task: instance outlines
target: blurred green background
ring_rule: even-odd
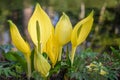
[[[55,25],[62,13],[63,12],[64,12],[69,16],[74,27],[75,24],[79,21],[84,18],[93,10],[94,10],[94,24],[91,32],[87,39],[81,46],[83,49],[87,47],[89,47],[96,51],[100,51],[101,52],[105,50],[109,50],[110,45],[111,46],[118,47],[120,44],[120,0],[0,0],[0,45],[7,44],[11,43],[11,41],[9,33],[9,27],[7,21],[7,20],[11,19],[18,27],[22,35],[26,40],[30,40],[29,39],[27,31],[27,24],[36,3],[40,3],[40,4],[50,17],[53,24],[54,25]]]

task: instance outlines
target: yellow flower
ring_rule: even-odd
[[[38,27],[40,33],[38,34],[40,34],[39,38],[40,42],[39,46],[41,43],[41,54],[43,51],[43,49],[46,44],[46,43],[49,38],[50,37],[52,24],[49,17],[48,16],[40,6],[41,5],[37,4],[33,13],[29,21],[28,25],[28,29],[30,36],[32,40],[36,47],[37,45],[38,47],[37,33],[36,35],[37,32],[36,27],[36,23],[37,21],[39,25],[39,29]]]
[[[31,53],[30,48],[30,47],[27,42],[25,42],[23,38],[21,36],[16,26],[13,22],[9,20],[8,23],[9,21],[10,27],[10,31],[13,44],[18,48],[16,49],[18,49],[22,52],[23,52],[26,57],[28,55],[29,57]]]
[[[61,60],[61,56],[62,52],[61,54],[62,50],[62,46],[63,46],[68,43],[71,39],[72,27],[72,25],[68,16],[64,13],[63,14],[60,19],[56,25],[55,30],[55,37],[57,40],[60,47],[59,58],[58,60],[60,61]]]
[[[100,71],[101,76],[102,75],[106,75],[108,73],[102,69]]]
[[[88,17],[82,20],[76,24],[72,32],[71,38],[72,48],[72,52],[70,56],[71,58],[71,63],[73,64],[74,57],[76,49],[76,47],[84,41],[87,37],[92,27],[93,21],[93,10]]]
[[[53,68],[56,63],[58,58],[59,51],[59,47],[56,39],[54,35],[54,28],[52,28],[52,33],[49,39],[48,40],[48,41],[45,48],[44,52],[46,52],[52,63],[52,66]]]
[[[89,65],[85,67],[89,70],[87,71],[90,71],[91,73],[92,69],[90,65]]]
[[[21,36],[15,24],[10,20],[8,20],[8,21],[10,25],[10,31],[13,44],[17,47],[16,48],[22,52],[23,52],[24,56],[27,61],[28,69],[28,78],[30,78],[31,74],[31,62],[30,58],[31,52],[30,47],[27,42],[25,42],[23,38]]]
[[[51,67],[47,60],[47,59],[44,58],[41,53],[37,52],[35,52],[34,55],[34,64],[35,70],[39,72],[43,77],[47,77],[49,75],[49,71]]]
[[[89,63],[91,64],[88,66],[93,67],[97,67],[97,65],[93,63]]]
[[[93,70],[97,71],[100,70],[96,67],[98,67],[96,63],[95,62],[91,62],[93,63],[90,63],[90,65],[86,66],[90,72],[91,71]]]
[[[57,38],[59,45],[63,46],[64,45],[70,41],[71,39],[72,25],[70,21],[68,16],[64,13],[63,14],[60,19],[56,25],[55,32],[55,37]]]
[[[41,5],[37,4],[33,13],[29,21],[28,25],[28,29],[30,36],[32,40],[35,45],[36,52],[34,54],[34,64],[35,70],[39,72],[41,74],[43,75],[41,76],[47,77],[49,73],[49,71],[51,67],[47,60],[47,59],[44,58],[41,53],[43,53],[44,49],[45,48],[46,48],[47,43],[52,33],[52,27],[53,27],[51,22],[48,16],[40,6]],[[49,56],[48,54],[49,58],[51,55]]]

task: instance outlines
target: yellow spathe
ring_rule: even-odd
[[[75,53],[77,46],[83,42],[87,37],[90,32],[90,31],[92,27],[94,18],[93,20],[93,12],[94,14],[93,10],[89,15],[89,16],[77,23],[74,28],[72,32],[71,39],[72,46],[72,50],[70,56],[71,60],[71,64],[73,64]]]
[[[13,44],[15,45],[17,49],[21,51],[24,55],[25,58],[27,62],[28,72],[28,79],[30,79],[31,75],[31,58],[30,60],[31,52],[30,47],[27,42],[25,42],[23,38],[21,36],[15,24],[10,20],[8,20],[8,21],[10,25],[10,31]]]
[[[27,42],[25,42],[23,38],[21,36],[16,26],[13,22],[9,20],[8,23],[9,21],[10,27],[10,31],[13,44],[15,45],[17,49],[24,53],[24,55],[29,55],[29,57],[31,52],[30,47]]]
[[[59,52],[58,57],[59,55],[58,60],[59,62],[61,59],[62,51],[62,47],[66,44],[71,40],[72,26],[72,25],[68,16],[64,13],[63,14],[60,18],[57,24],[56,23],[55,32],[55,37],[59,46]]]
[[[47,59],[45,59],[41,53],[36,52],[35,54],[34,52],[34,67],[36,71],[40,73],[43,77],[47,77],[49,75],[49,71],[51,68],[50,64],[48,63]]]
[[[93,11],[92,11],[89,16],[77,23],[74,28],[72,33],[71,40],[72,46],[77,46],[83,42],[87,37],[92,27],[93,23]]]
[[[49,37],[50,37],[52,24],[49,17],[48,16],[40,6],[41,5],[37,4],[33,13],[29,21],[28,26],[28,31],[33,42],[37,47],[38,45],[37,36],[36,32],[37,34],[36,26],[36,22],[40,23],[39,24],[40,29],[39,27],[40,31],[39,29],[40,32],[40,36],[39,39],[40,37],[39,41],[40,39],[41,49],[41,53],[43,51],[43,47],[44,47]]]
[[[60,46],[61,45],[62,46],[69,42],[71,40],[72,26],[72,25],[68,16],[64,13],[63,14],[60,19],[56,25],[55,30],[55,36]]]

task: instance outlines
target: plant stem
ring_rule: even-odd
[[[71,63],[71,67],[73,65],[74,59],[76,48],[77,47],[72,46],[72,51],[70,55]]]
[[[30,57],[27,57],[27,64],[28,72],[27,77],[28,75],[28,80],[30,80],[31,74],[31,61]]]
[[[48,80],[47,76],[46,78],[45,76],[44,80]]]
[[[58,56],[58,61],[61,61],[62,53],[62,46],[60,46],[60,48]]]

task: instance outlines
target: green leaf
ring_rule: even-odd
[[[2,66],[0,66],[0,76],[2,73]]]
[[[22,66],[23,70],[27,72],[27,64],[25,59],[22,53],[20,52],[13,52],[12,55],[17,59],[16,62],[17,62]]]
[[[6,77],[10,76],[9,75],[8,71],[9,73],[9,69],[7,68],[3,70]]]
[[[47,58],[48,57],[46,53],[44,52],[42,53],[43,57]]]
[[[61,61],[57,62],[55,66],[53,66],[55,67],[50,70],[50,75],[49,76],[53,74],[54,73],[58,73],[60,71],[61,65]]]
[[[16,75],[16,73],[10,70],[9,71],[8,73],[10,74],[10,75],[15,77],[19,75]]]
[[[14,55],[14,52],[9,52],[4,55],[4,56],[7,60],[12,61],[17,61],[17,59]]]

